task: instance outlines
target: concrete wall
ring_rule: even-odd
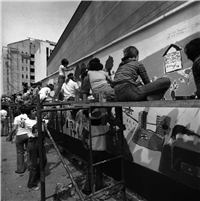
[[[4,57],[3,67],[5,76],[4,79],[3,89],[4,93],[9,93],[13,94],[18,92],[23,89],[22,82],[27,82],[30,87],[30,83],[37,82],[43,79],[47,76],[47,55],[50,56],[50,51],[54,49],[55,45],[53,42],[34,39],[35,40],[26,39],[28,40],[19,41],[14,43],[8,44]],[[47,47],[49,50],[48,55],[47,54]],[[34,55],[34,57],[31,56]]]
[[[71,63],[104,46],[116,39],[130,32],[147,23],[178,6],[184,3],[183,1],[179,2],[169,1],[151,1],[153,2],[145,1],[93,1],[84,12],[79,20],[69,34],[68,31],[68,27],[70,27],[70,23],[69,23],[59,41],[56,47],[56,51],[52,55],[48,63],[48,75],[50,75],[58,70],[60,62],[63,58],[67,58],[69,61]],[[86,2],[81,2],[81,3],[77,10],[72,19],[75,18],[79,10],[83,7]]]
[[[49,52],[54,49],[54,46],[53,46],[48,43],[44,41],[39,41],[37,42],[38,47],[35,53],[35,82],[37,82],[43,79],[47,76],[47,54],[46,56],[47,52],[47,47],[49,50]]]

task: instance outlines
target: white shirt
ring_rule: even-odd
[[[35,136],[32,132],[32,127],[38,122],[36,120],[28,119],[24,122],[26,123],[26,127],[28,134],[29,139],[31,137],[35,137]]]
[[[92,150],[101,151],[105,151],[106,149],[106,133],[108,132],[109,128],[109,127],[110,126],[106,125],[92,126],[94,125],[91,126],[92,143]],[[104,134],[105,135],[100,135],[100,134]],[[101,136],[98,136],[99,135]]]
[[[65,101],[66,100],[70,97],[75,97],[75,93],[76,91],[79,87],[77,83],[70,79],[67,84],[65,83],[63,83],[61,90],[63,93]]]
[[[38,93],[40,97],[40,100],[43,100],[49,96],[51,91],[49,87],[43,87]]]
[[[3,109],[1,110],[0,111],[0,115],[1,119],[5,119],[7,115],[7,111]]]
[[[25,114],[22,114],[18,115],[18,116],[14,118],[14,125],[17,125],[18,126],[17,130],[17,134],[15,135],[21,135],[28,134],[28,132],[26,128],[26,123],[24,122],[28,119],[29,119],[27,115]]]
[[[62,65],[60,65],[58,70],[59,74],[59,76],[65,76],[65,67]]]

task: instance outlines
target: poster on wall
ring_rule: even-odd
[[[165,73],[169,73],[179,70],[183,68],[182,66],[181,53],[181,48],[178,46],[174,44],[171,44],[168,48],[163,55],[164,61],[164,69]]]

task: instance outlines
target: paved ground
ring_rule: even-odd
[[[6,138],[1,136],[1,201],[39,201],[41,197],[41,191],[33,191],[27,188],[27,184],[29,173],[28,171],[20,175],[15,173],[16,167],[16,153],[15,144],[10,142],[6,142]],[[47,158],[48,162],[45,171],[45,192],[47,201],[60,201],[64,200],[71,201],[79,200],[76,192],[74,189],[69,187],[71,182],[65,169],[57,153],[48,140],[46,146],[47,154]],[[84,171],[85,165],[76,159],[72,159],[69,155],[65,155],[64,160],[69,166],[71,172],[73,172],[73,175],[80,189],[83,185],[84,181]],[[106,200],[108,201],[121,200],[119,193],[114,195],[114,197],[109,196],[109,191],[102,193],[100,197],[94,200]],[[132,201],[136,201],[141,200],[132,194],[132,196],[127,200]],[[109,182],[114,182],[109,177]]]

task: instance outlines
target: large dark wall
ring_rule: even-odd
[[[48,75],[49,75],[58,70],[58,67],[62,58],[68,58],[69,62],[72,63],[85,56],[93,52],[115,40],[130,32],[155,19],[167,12],[171,10],[184,3],[184,1],[115,1],[98,1],[88,2],[82,1],[79,6],[71,20],[64,31],[57,44],[57,45],[48,61]]]

